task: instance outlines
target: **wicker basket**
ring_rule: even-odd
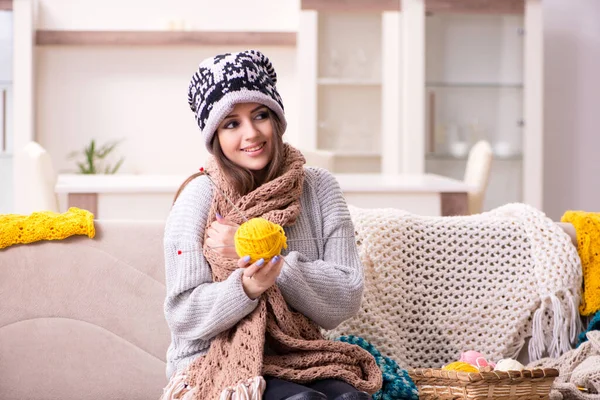
[[[409,369],[408,373],[418,388],[420,400],[445,399],[492,399],[515,400],[548,400],[552,383],[559,373],[557,369],[539,369],[504,372],[500,371],[482,372],[463,372],[438,369]]]

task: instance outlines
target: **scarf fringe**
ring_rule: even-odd
[[[222,391],[219,400],[261,400],[266,387],[266,383],[262,376],[257,376],[249,379],[247,381],[238,383],[237,385],[228,387]]]
[[[187,379],[187,374],[180,372],[172,377],[167,386],[163,390],[163,394],[159,400],[193,400],[196,393],[196,388],[192,388],[186,383]]]
[[[556,358],[568,351],[572,348],[571,344],[575,342],[577,336],[582,329],[582,323],[580,319],[578,310],[579,296],[567,291],[562,299],[555,295],[550,295],[543,299],[540,306],[535,312],[533,316],[532,331],[532,336],[528,346],[530,360],[535,361],[541,359],[546,351],[549,357]],[[548,336],[545,331],[544,327],[547,322],[545,317],[546,311],[550,312],[553,319],[552,334],[550,340],[547,340]]]

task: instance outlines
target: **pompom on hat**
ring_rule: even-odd
[[[276,88],[277,76],[272,64],[266,56],[257,50],[247,50],[242,52],[221,54],[202,61],[197,71],[192,76],[188,91],[188,102],[204,138],[207,150],[212,154],[212,140],[219,125],[226,116],[230,114],[236,104],[243,103],[258,103],[264,105],[274,112],[280,118],[284,132],[287,124],[285,117],[283,104],[280,96]]]

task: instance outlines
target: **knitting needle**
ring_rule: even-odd
[[[324,238],[319,238],[315,237],[302,239],[291,239],[286,241],[287,243],[300,241],[321,240],[336,239],[349,238],[353,238],[350,236],[330,236],[332,237]],[[210,246],[210,248],[214,249],[221,248],[236,247],[233,245],[224,245],[222,246]]]
[[[203,167],[201,167],[199,172],[203,172],[205,176],[207,176],[213,185],[220,193],[223,198],[230,203],[232,207],[236,210],[245,221],[248,221],[248,219],[239,209],[225,194],[215,183],[207,172],[206,173]]]
[[[293,239],[287,240],[287,243],[300,241],[321,240],[337,239],[348,238],[354,238],[351,236],[330,236],[332,237],[324,238],[319,238],[315,237],[302,239]],[[212,249],[224,248],[228,248],[235,247],[234,245],[224,245],[222,246],[208,246]],[[178,254],[194,252],[198,250],[185,250],[187,251],[178,250]]]
[[[208,177],[208,178],[215,188],[219,191],[221,195],[226,201],[230,203],[232,207],[236,210],[245,221],[248,221],[248,219],[241,211],[226,195],[216,184],[202,166],[201,168],[198,170]],[[289,241],[313,240],[317,239],[320,240],[324,240],[317,238],[309,238],[307,239],[301,239],[291,240]],[[287,266],[291,268],[291,267],[284,258],[283,261]],[[178,250],[178,256],[184,252],[182,250]],[[234,247],[229,245],[227,246],[221,246],[224,247]],[[214,249],[219,247],[210,247]],[[190,252],[189,250],[185,252]]]

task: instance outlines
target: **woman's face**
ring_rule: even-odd
[[[241,103],[236,105],[230,114],[224,118],[217,130],[217,138],[224,155],[235,164],[253,171],[262,171],[271,160],[274,148],[273,139],[273,124],[266,106],[256,103]]]

